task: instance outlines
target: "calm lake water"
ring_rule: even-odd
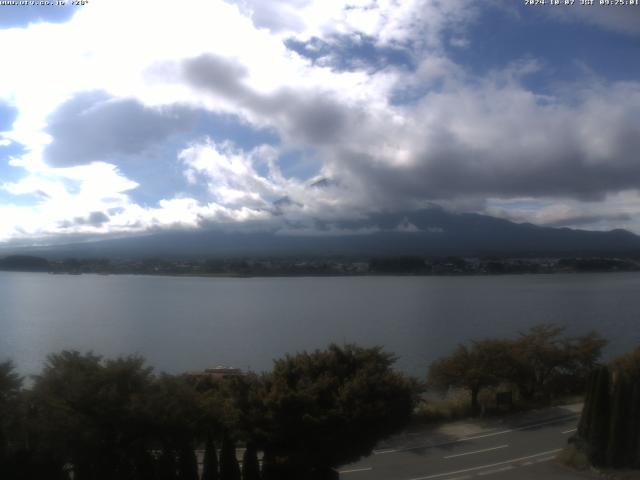
[[[257,370],[269,369],[274,359],[286,353],[325,347],[330,342],[355,342],[364,346],[381,345],[399,356],[398,367],[411,374],[423,376],[432,360],[449,352],[459,342],[493,336],[513,336],[536,323],[551,322],[566,325],[568,334],[581,334],[595,328],[610,340],[607,355],[628,351],[640,343],[640,273],[571,275],[567,274],[476,277],[202,278],[137,276],[59,275],[0,272],[0,359],[12,358],[23,374],[38,372],[47,354],[64,349],[90,350],[107,356],[140,353],[159,371],[178,372],[223,364]]]

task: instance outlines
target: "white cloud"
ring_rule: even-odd
[[[395,231],[399,232],[408,233],[416,233],[421,231],[416,225],[412,223],[405,217],[400,223],[396,226]]]
[[[631,189],[609,194],[604,201],[590,202],[578,201],[571,198],[544,198],[488,199],[485,211],[491,215],[519,222],[524,222],[557,227],[566,227],[596,230],[610,230],[613,224],[618,228],[623,228],[633,231],[640,231],[640,195],[637,190]]]
[[[476,16],[477,7],[463,0],[352,0],[347,3],[340,0],[311,1],[299,0],[264,2],[260,0],[242,0],[238,2],[252,17],[257,26],[270,28],[279,35],[295,35],[298,39],[306,40],[312,37],[329,38],[334,35],[358,36],[363,35],[374,38],[379,45],[410,44],[414,47],[441,47],[443,29],[447,28],[457,30]]]
[[[33,236],[38,237],[60,233],[109,232],[108,224],[78,224],[71,228],[60,228],[74,219],[88,217],[94,212],[100,212],[116,208],[127,208],[130,202],[126,192],[137,187],[136,183],[123,176],[114,166],[103,163],[94,163],[82,166],[57,169],[31,163],[27,175],[15,182],[5,182],[0,185],[0,189],[17,196],[28,195],[35,197],[35,203],[28,205],[8,204],[0,205],[0,215],[3,219],[4,228],[0,230],[0,240]]]
[[[186,166],[185,175],[190,183],[196,183],[202,178],[205,182],[209,191],[213,198],[223,205],[247,206],[257,208],[268,208],[274,200],[286,193],[282,176],[275,168],[273,164],[269,164],[267,157],[272,153],[268,148],[256,149],[247,155],[243,152],[234,150],[230,144],[217,145],[208,139],[202,143],[193,145],[181,151],[178,157]],[[269,166],[269,178],[261,176],[255,169],[254,163],[262,161]]]
[[[247,152],[226,143],[219,145],[209,139],[205,139],[190,146],[180,152],[179,157],[185,166],[184,175],[193,184],[201,182],[205,184],[214,202],[231,213],[245,207],[255,212],[257,217],[264,218],[274,216],[274,222],[287,221],[309,223],[315,217],[329,219],[347,218],[356,214],[358,209],[365,210],[365,197],[360,197],[357,192],[338,184],[313,186],[318,179],[307,181],[283,176],[275,160],[279,152],[271,146],[264,145]]]

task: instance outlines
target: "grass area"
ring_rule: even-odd
[[[568,445],[558,454],[557,459],[560,463],[571,469],[583,472],[590,471],[597,475],[597,477],[608,480],[640,480],[640,470],[616,470],[607,468],[603,469],[596,468],[591,465],[585,453],[579,449],[574,445]]]
[[[473,412],[470,407],[470,398],[467,392],[461,391],[455,391],[440,399],[433,397],[428,398],[420,404],[414,413],[413,421],[418,424],[424,424],[458,420],[461,419],[471,417]]]
[[[588,470],[592,467],[585,453],[577,448],[573,445],[568,445],[558,454],[557,459],[559,462],[571,468],[582,471]]]
[[[453,390],[443,396],[431,395],[427,396],[414,413],[413,423],[418,424],[426,424],[460,420],[476,416],[471,408],[470,393],[465,390]],[[509,407],[503,406],[499,408],[496,405],[496,395],[497,389],[484,389],[479,396],[479,403],[481,407],[480,416],[486,417],[503,415],[509,413],[522,412],[534,409],[580,403],[585,399],[582,395],[570,395],[562,396],[551,399],[543,399],[526,401],[514,395],[513,404]]]

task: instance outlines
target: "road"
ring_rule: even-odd
[[[457,422],[436,430],[424,430],[399,436],[377,450],[370,456],[358,462],[339,469],[341,480],[459,480],[488,479],[492,480],[540,478],[564,480],[594,478],[589,475],[571,472],[554,461],[555,456],[567,444],[567,440],[575,431],[579,416],[579,406],[572,407],[549,409],[522,415],[509,416],[500,421],[488,422]]]

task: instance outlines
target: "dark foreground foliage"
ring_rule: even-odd
[[[332,345],[327,350],[289,356],[276,362],[272,372],[260,376],[251,374],[221,380],[199,376],[154,375],[141,357],[105,359],[95,355],[66,351],[49,356],[40,375],[35,377],[32,388],[25,389],[12,364],[0,363],[0,479],[105,480],[190,480],[323,479],[336,478],[334,467],[368,454],[380,439],[402,428],[408,421],[416,400],[416,383],[391,369],[395,358],[379,349]],[[243,470],[239,465],[235,446],[245,446]],[[203,450],[202,469],[198,465],[196,450]],[[258,452],[264,455],[261,468]]]
[[[640,359],[637,355],[640,349],[633,353],[623,357],[614,362],[611,368],[602,366],[590,375],[584,407],[577,433],[570,441],[575,447],[584,452],[591,464],[600,467],[627,468],[640,468],[640,379],[637,375],[640,363],[631,363]]]

